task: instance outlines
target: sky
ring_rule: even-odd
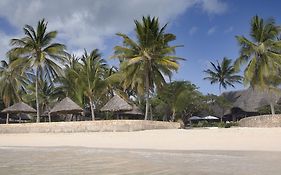
[[[281,24],[281,1],[277,0],[79,0],[2,0],[0,2],[0,58],[5,59],[5,54],[10,48],[9,43],[11,38],[19,38],[24,36],[22,29],[25,24],[36,26],[37,22],[43,18],[48,22],[48,31],[57,30],[58,34],[57,41],[66,45],[68,52],[80,56],[85,48],[89,51],[99,48],[104,58],[108,60],[109,64],[117,64],[116,60],[108,59],[112,56],[114,46],[123,44],[121,38],[115,35],[118,32],[124,33],[130,36],[134,36],[134,20],[138,20],[147,15],[159,17],[161,25],[168,23],[166,32],[175,34],[178,38],[172,44],[185,46],[177,49],[176,55],[187,60],[180,62],[180,69],[173,75],[173,80],[185,80],[190,81],[198,86],[200,91],[205,94],[210,93],[219,94],[218,85],[211,85],[209,81],[203,79],[206,75],[203,70],[210,68],[210,61],[220,61],[225,57],[235,60],[239,54],[239,46],[234,36],[243,35],[249,38],[250,24],[251,18],[255,15],[265,18],[274,17],[278,25]],[[230,88],[222,91],[238,90],[245,88],[243,84],[241,85],[236,85],[236,89]]]

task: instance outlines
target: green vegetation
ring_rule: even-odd
[[[243,36],[235,36],[240,46],[240,57],[236,60],[235,65],[238,70],[241,65],[247,64],[246,68],[244,71],[244,80],[245,84],[249,84],[251,86],[256,87],[262,90],[267,90],[273,97],[273,91],[280,82],[275,80],[280,79],[281,52],[281,42],[278,38],[281,33],[281,27],[275,23],[275,20],[271,18],[266,20],[264,20],[258,16],[254,16],[251,21],[251,29],[250,34],[251,38],[249,39]],[[271,99],[270,105],[272,114],[275,114],[274,107],[274,103]]]
[[[210,62],[211,66],[212,64],[212,69],[208,69],[204,71],[204,72],[209,75],[203,79],[208,80],[212,83],[210,84],[218,83],[219,85],[219,90],[221,94],[221,88],[222,86],[225,90],[228,86],[236,87],[234,85],[234,83],[241,83],[241,81],[243,77],[236,74],[237,72],[234,68],[233,64],[232,66],[231,63],[232,61],[226,57],[225,56],[220,64],[217,60],[217,65],[214,64],[216,63]]]
[[[177,39],[174,34],[166,33],[167,24],[161,27],[157,18],[148,16],[135,21],[135,39],[121,33],[116,34],[123,40],[122,46],[115,46],[113,58],[118,59],[120,64],[116,67],[109,65],[98,49],[94,48],[89,52],[85,50],[83,55],[79,57],[67,52],[66,46],[60,43],[56,43],[57,31],[48,31],[47,23],[44,19],[39,21],[36,28],[26,24],[23,29],[24,37],[11,40],[11,48],[7,53],[7,61],[1,61],[0,74],[0,85],[1,105],[7,107],[19,101],[23,101],[37,108],[36,122],[40,122],[40,115],[49,110],[59,100],[67,96],[89,112],[93,121],[97,118],[112,118],[111,114],[99,114],[99,110],[114,94],[118,94],[124,98],[131,101],[145,112],[144,119],[171,121],[182,120],[186,125],[191,116],[198,115],[215,114],[222,117],[225,111],[231,108],[232,104],[223,97],[210,94],[204,95],[199,91],[197,86],[188,81],[172,81],[172,74],[178,70],[183,59],[176,56],[176,48],[181,45],[170,45]],[[220,92],[221,88],[234,87],[234,83],[241,83],[243,79],[238,73],[240,67],[247,63],[244,73],[244,80],[245,84],[256,88],[265,89],[269,92],[269,97],[274,95],[275,91],[281,82],[281,42],[278,38],[281,33],[281,29],[272,18],[265,21],[256,15],[251,22],[251,39],[241,36],[236,37],[240,46],[240,55],[233,65],[231,60],[225,57],[221,62],[211,63],[212,68],[204,70],[207,75],[204,79],[208,80],[213,84],[218,83]],[[222,127],[229,127],[236,124],[226,124],[222,122],[218,124],[214,123],[199,122],[196,126],[207,126],[212,125]],[[268,113],[268,108],[260,109],[260,113]],[[270,104],[273,115],[274,113],[273,100]],[[221,112],[218,114],[215,108],[219,108]]]

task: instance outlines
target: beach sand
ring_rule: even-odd
[[[163,174],[214,175],[246,175],[250,174],[261,175],[280,175],[281,169],[281,128],[232,128],[228,129],[198,129],[176,130],[153,130],[133,132],[110,132],[88,133],[57,133],[5,134],[0,134],[0,174],[19,175],[58,175],[69,174],[73,175],[108,174],[116,175],[135,174]]]
[[[41,133],[19,134],[0,134],[0,146],[30,146],[34,147],[38,146],[43,147],[48,147],[52,146],[56,147],[65,146],[75,146],[97,148],[131,149],[175,150],[232,150],[269,151],[281,151],[281,128],[228,128],[224,129],[215,128],[211,129],[189,129],[151,130],[132,132],[102,132],[80,133]]]

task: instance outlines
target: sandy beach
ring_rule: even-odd
[[[210,129],[164,130],[152,130],[133,132],[104,132],[82,133],[54,133],[8,134],[0,134],[0,174],[20,175],[61,175],[65,174],[78,175],[82,174],[87,175],[95,174],[114,175],[157,174],[221,175],[246,175],[250,174],[261,175],[279,175],[281,171],[281,128],[237,128],[223,129],[214,128]]]
[[[44,147],[50,147],[73,146],[97,148],[129,149],[142,149],[165,150],[214,150],[263,151],[281,151],[281,128],[227,128],[225,129],[213,128],[211,129],[189,129],[151,130],[132,132],[102,132],[80,133],[49,133],[13,134],[0,134],[0,147],[7,147],[11,146],[16,147],[21,146]]]

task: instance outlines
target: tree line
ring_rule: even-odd
[[[174,120],[178,118],[185,120],[189,117],[206,111],[211,112],[209,106],[211,101],[225,107],[226,102],[219,97],[212,95],[204,95],[199,91],[197,86],[187,81],[172,81],[172,75],[181,67],[179,62],[185,60],[176,56],[176,49],[182,45],[171,45],[171,42],[176,40],[176,36],[171,33],[166,33],[167,24],[160,26],[158,18],[147,16],[135,21],[135,34],[134,39],[123,33],[116,33],[123,41],[122,45],[114,47],[114,54],[111,59],[119,59],[119,67],[110,66],[101,55],[100,51],[95,48],[90,51],[84,50],[83,56],[76,56],[68,52],[64,44],[55,42],[57,35],[57,31],[47,31],[48,24],[44,19],[39,21],[36,27],[25,25],[23,29],[23,38],[10,39],[11,48],[7,53],[7,58],[1,61],[0,74],[0,93],[4,106],[7,107],[19,101],[23,101],[35,106],[37,110],[36,121],[40,123],[40,115],[51,108],[54,103],[67,96],[73,100],[82,107],[89,109],[93,121],[98,111],[114,94],[118,94],[124,98],[132,101],[144,111],[144,119],[165,120]],[[219,90],[243,81],[248,85],[273,92],[280,83],[279,73],[281,56],[280,51],[280,26],[276,25],[273,19],[265,20],[256,16],[251,20],[251,40],[241,36],[236,37],[240,45],[240,57],[232,64],[230,59],[224,57],[223,62],[211,63],[212,68],[204,71],[207,75],[206,79],[212,83],[219,83]],[[244,72],[244,77],[237,74],[241,65],[248,63]]]

